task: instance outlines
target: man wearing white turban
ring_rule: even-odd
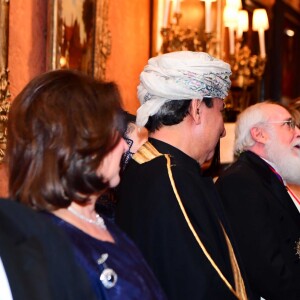
[[[213,157],[215,147],[221,137],[225,135],[222,113],[224,106],[224,100],[230,87],[230,65],[205,53],[182,51],[162,55],[150,59],[140,76],[140,84],[138,88],[138,95],[141,105],[137,113],[137,125],[146,127],[150,134],[149,141],[144,144],[133,157],[125,171],[119,190],[119,201],[116,214],[116,221],[137,243],[159,280],[169,299],[175,300],[211,299],[215,300],[248,299],[246,290],[236,251],[232,245],[232,238],[226,223],[217,193],[211,178],[202,178],[200,165]]]

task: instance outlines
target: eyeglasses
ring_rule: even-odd
[[[264,122],[262,123],[269,124],[281,124],[286,125],[291,129],[295,129],[295,128],[297,125],[295,121],[296,120],[290,119],[288,120],[280,121],[268,122]]]

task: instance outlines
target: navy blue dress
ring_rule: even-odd
[[[105,223],[110,233],[114,239],[115,243],[102,241],[92,237],[71,224],[50,213],[46,213],[56,225],[62,228],[69,237],[74,247],[75,254],[79,264],[85,269],[93,285],[93,287],[98,296],[106,299],[139,300],[152,300],[157,299],[162,300],[166,298],[159,284],[139,251],[133,242],[114,224],[105,218]],[[103,275],[107,274],[106,280],[103,281]]]

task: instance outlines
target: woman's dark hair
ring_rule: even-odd
[[[126,125],[124,129],[124,132],[121,133],[123,137],[125,137],[128,130],[129,129],[130,131],[130,124],[135,124],[136,120],[136,116],[124,110],[122,112],[124,120],[124,121]]]
[[[77,72],[68,70],[56,70],[41,75],[33,79],[13,101],[9,114],[8,126],[7,159],[9,174],[9,190],[10,196],[19,201],[36,208],[50,210],[62,207],[66,207],[73,201],[85,203],[91,194],[100,193],[108,184],[96,175],[96,171],[101,163],[104,156],[116,146],[120,139],[120,131],[124,130],[123,118],[121,114],[121,98],[116,84],[111,82],[101,82]]]
[[[178,124],[187,116],[189,112],[189,108],[192,100],[172,100],[165,103],[155,115],[149,117],[147,124],[145,126],[149,132],[153,132],[157,130],[163,126],[169,126]],[[212,98],[203,98],[202,102],[203,101],[208,108],[212,108],[213,104]]]

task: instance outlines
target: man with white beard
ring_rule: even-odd
[[[300,228],[299,199],[292,197],[285,186],[285,182],[300,183],[300,132],[288,110],[279,104],[268,102],[262,102],[249,107],[239,115],[236,126],[234,151],[238,158],[219,178],[216,184],[222,199],[229,222],[232,227],[250,285],[253,291],[263,298],[269,300],[300,299]]]

